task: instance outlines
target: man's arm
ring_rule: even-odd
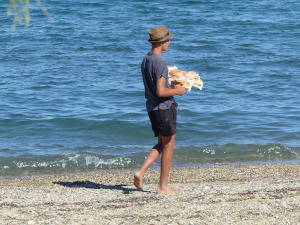
[[[166,78],[162,76],[158,81],[157,79],[157,96],[160,97],[171,97],[175,95],[180,95],[180,96],[184,95],[186,89],[184,87],[180,87],[173,89],[168,88],[165,86],[166,80]]]

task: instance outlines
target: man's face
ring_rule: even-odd
[[[161,45],[162,47],[162,51],[167,51],[168,47],[170,43],[169,39],[168,39],[164,41],[163,41]]]

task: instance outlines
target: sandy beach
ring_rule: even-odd
[[[61,175],[54,175],[4,180],[0,181],[0,224],[7,224],[300,224],[300,164],[253,164],[251,165],[226,165],[209,167],[172,169],[170,177],[170,186],[183,190],[183,194],[160,195],[156,194],[159,171],[155,170],[147,171],[144,182],[144,191],[137,190],[133,185],[133,176],[135,171],[122,171]]]

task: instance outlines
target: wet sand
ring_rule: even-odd
[[[54,175],[4,180],[0,181],[0,224],[300,224],[300,164],[254,164],[250,165],[226,165],[210,167],[172,169],[170,176],[170,186],[183,190],[183,194],[174,194],[162,195],[156,194],[157,185],[159,177],[159,171],[155,170],[148,171],[144,180],[144,191],[137,190],[133,185],[133,178],[135,171],[122,171],[61,175]]]

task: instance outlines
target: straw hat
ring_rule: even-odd
[[[169,33],[166,28],[165,26],[160,26],[153,28],[149,33],[150,39],[147,41],[151,43],[156,43],[164,41],[168,39],[173,36],[173,33]]]

